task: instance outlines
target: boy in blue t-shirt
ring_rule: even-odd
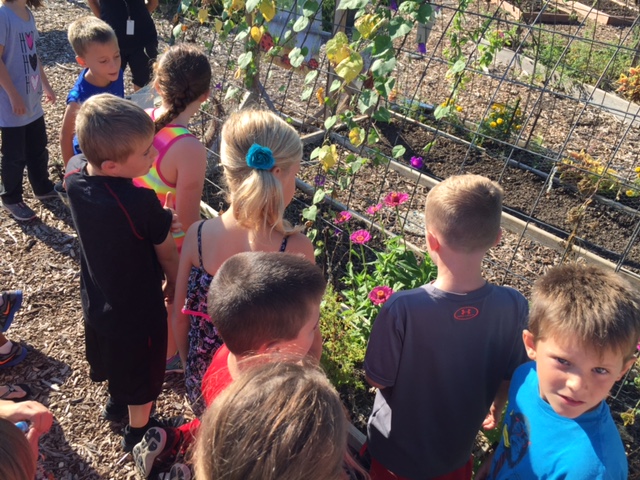
[[[502,438],[491,463],[487,461],[476,478],[486,479],[488,467],[490,479],[534,478],[593,479],[626,479],[628,475],[627,461],[623,445],[605,400],[615,382],[621,379],[635,361],[634,353],[640,336],[640,296],[620,275],[596,267],[568,264],[553,269],[534,284],[529,326],[523,333],[524,344],[531,362],[522,365],[513,375]]]
[[[75,131],[76,115],[82,103],[92,96],[103,93],[110,93],[119,97],[124,97],[124,85],[119,46],[114,30],[105,22],[92,16],[86,16],[75,21],[69,26],[68,39],[76,55],[76,61],[84,68],[67,96],[67,104],[60,133],[60,143],[65,169],[72,156],[81,153]],[[59,184],[55,188],[59,193],[63,185]]]

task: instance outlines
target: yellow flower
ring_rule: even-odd
[[[457,107],[456,105],[456,109],[458,112],[462,112],[463,111],[463,107],[459,105]]]
[[[353,145],[357,147],[361,145],[362,143],[361,132],[360,128],[356,127],[355,127],[350,131],[349,135],[349,139]]]
[[[504,121],[502,118],[498,118],[496,122],[498,126],[499,125],[501,125],[505,122]]]
[[[640,173],[640,167],[635,167],[634,170],[636,173]]]
[[[262,37],[263,33],[262,28],[257,26],[252,26],[250,32],[251,38],[257,43],[259,43]]]
[[[626,196],[630,197],[634,197],[637,196],[636,192],[633,190],[630,189],[625,192]]]
[[[325,101],[324,93],[324,89],[325,88],[321,87],[317,89],[316,97],[320,106],[323,106]]]
[[[522,126],[521,125],[517,125],[514,127],[516,131],[517,131],[521,130]]]
[[[497,123],[495,122],[491,122],[490,125],[491,128],[495,128],[497,127]]]

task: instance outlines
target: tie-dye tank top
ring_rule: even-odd
[[[173,193],[175,199],[176,185],[166,180],[161,174],[160,167],[163,157],[174,143],[179,139],[186,136],[194,136],[187,128],[182,126],[169,124],[160,130],[155,136],[153,142],[153,146],[158,150],[158,155],[153,164],[150,170],[145,176],[136,178],[133,181],[136,186],[148,188],[154,190],[161,204],[164,205],[167,193]],[[185,233],[184,231],[172,233],[179,253],[183,244]],[[155,109],[151,109],[146,111],[155,121]]]

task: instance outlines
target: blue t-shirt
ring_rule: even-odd
[[[560,416],[540,397],[536,362],[528,362],[517,369],[513,376],[509,393],[509,402],[505,417],[503,436],[494,456],[489,478],[495,480],[548,478],[570,480],[625,480],[628,476],[628,466],[623,445],[607,404],[603,400],[597,408],[573,419]]]
[[[84,78],[89,69],[83,69],[67,97],[66,104],[75,103],[81,104],[92,96],[104,93],[109,93],[119,97],[124,98],[124,81],[123,72],[121,69],[117,80],[104,87],[99,87],[92,84]],[[82,153],[78,143],[77,135],[74,135],[73,141],[74,155]]]

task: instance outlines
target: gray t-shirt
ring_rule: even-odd
[[[36,48],[36,42],[39,38],[33,15],[29,11],[29,20],[25,21],[4,4],[0,8],[0,43],[4,48],[2,55],[2,59],[9,73],[11,80],[23,99],[26,107],[26,114],[18,116],[13,113],[9,97],[4,89],[0,87],[0,127],[17,127],[26,125],[41,117],[43,113],[41,102],[42,92],[42,86]]]
[[[385,304],[374,323],[364,363],[365,372],[374,382],[387,387],[377,392],[368,427],[368,444],[372,456],[395,474],[409,478],[422,480],[446,474],[463,466],[469,460],[474,440],[502,382],[510,379],[515,369],[527,359],[522,340],[522,333],[528,319],[528,304],[525,298],[514,289],[487,284],[478,290],[462,295],[445,292],[430,285],[394,294]]]

